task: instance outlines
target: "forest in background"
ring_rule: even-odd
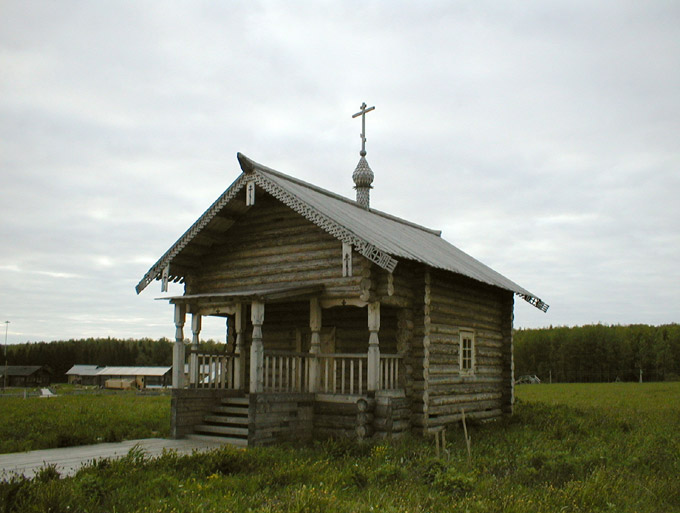
[[[680,380],[680,324],[653,326],[646,325],[610,326],[598,324],[576,327],[553,327],[541,329],[521,329],[514,332],[515,377],[534,373],[544,382],[603,382],[639,380],[641,369],[643,381]],[[65,373],[75,364],[93,364],[103,366],[170,366],[172,362],[172,342],[165,338],[159,340],[141,339],[90,338],[77,340],[17,344],[8,346],[8,360],[10,365],[47,365],[53,370],[53,381],[65,381]],[[210,340],[201,343],[202,349],[216,349],[217,342]]]
[[[154,340],[146,338],[137,340],[131,339],[124,340],[112,338],[90,338],[75,340],[16,344],[8,346],[8,365],[47,365],[52,371],[52,381],[66,381],[65,373],[75,364],[89,364],[103,366],[170,366],[172,362],[172,343],[167,339]]]
[[[638,381],[642,370],[642,381],[667,381],[680,379],[680,324],[670,324],[657,326],[641,325],[606,325],[599,324],[574,327],[553,327],[541,329],[521,329],[514,332],[515,377],[534,373],[544,382],[593,382]]]

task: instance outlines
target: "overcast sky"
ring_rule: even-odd
[[[680,2],[674,1],[397,1],[287,2],[47,1],[2,0],[0,8],[0,322],[9,320],[9,343],[95,336],[174,338],[173,314],[155,281],[139,297],[133,288],[148,269],[238,176],[237,150],[265,165],[353,198],[351,175],[359,158],[361,122],[351,118],[363,101],[377,108],[367,116],[367,157],[375,174],[371,206],[441,231],[445,239],[526,288],[552,306],[546,315],[517,298],[515,327],[679,322],[680,306]],[[205,323],[204,337],[221,337],[222,321]]]

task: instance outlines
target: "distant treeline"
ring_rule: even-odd
[[[680,380],[680,324],[653,326],[646,325],[608,326],[599,324],[579,327],[553,327],[541,329],[521,329],[514,332],[515,376],[534,374],[544,381],[569,382],[601,382],[638,380],[642,369],[643,381]],[[47,365],[53,370],[53,381],[65,380],[65,373],[75,364],[93,364],[103,366],[172,366],[172,342],[165,338],[159,340],[143,339],[88,338],[77,340],[17,344],[8,346],[8,360],[10,365]],[[201,342],[202,349],[215,349],[216,341]]]
[[[680,380],[680,324],[653,326],[646,325],[610,326],[598,324],[578,327],[553,327],[542,329],[525,329],[514,331],[515,376],[534,374],[544,381],[573,382],[602,382],[639,380],[641,370],[643,381]]]
[[[53,370],[53,381],[60,381],[65,380],[65,374],[74,364],[92,364],[102,366],[168,366],[172,364],[172,344],[168,339],[152,340],[154,339],[124,340],[112,338],[90,338],[77,340],[17,344],[8,346],[8,359],[9,365],[47,365]]]

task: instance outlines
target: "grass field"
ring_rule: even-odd
[[[436,459],[432,441],[414,438],[396,443],[357,444],[328,442],[302,448],[280,447],[241,450],[226,448],[207,455],[183,456],[168,454],[152,461],[134,450],[123,460],[98,462],[83,469],[73,478],[60,479],[49,467],[33,480],[18,478],[0,484],[0,512],[21,511],[214,512],[441,512],[680,512],[680,383],[647,384],[529,385],[518,387],[516,415],[506,420],[471,427],[472,457],[469,461],[461,429],[449,430],[449,455]]]
[[[120,392],[113,394],[88,393],[80,396],[74,388],[66,386],[57,390],[59,396],[50,398],[28,397],[0,397],[0,453],[14,452],[59,447],[63,447],[140,438],[165,437],[169,435],[170,415],[170,396],[139,396],[132,392]]]

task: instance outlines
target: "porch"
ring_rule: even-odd
[[[387,338],[380,342],[378,335],[381,326],[380,303],[352,304],[320,301],[317,290],[303,298],[289,289],[285,294],[259,291],[256,298],[243,293],[210,298],[185,296],[171,299],[175,304],[176,339],[173,356],[173,437],[222,436],[239,445],[258,445],[287,439],[298,440],[336,436],[360,438],[408,430],[410,414],[405,397],[405,374],[402,355],[395,351],[396,316],[391,311],[385,317]],[[216,351],[201,350],[199,342],[202,315],[220,315],[226,318],[227,343]],[[187,311],[191,313],[192,340],[190,345],[185,344],[183,328]],[[363,345],[365,352],[355,351]],[[389,350],[381,353],[381,346]],[[268,316],[265,322],[265,304]]]

